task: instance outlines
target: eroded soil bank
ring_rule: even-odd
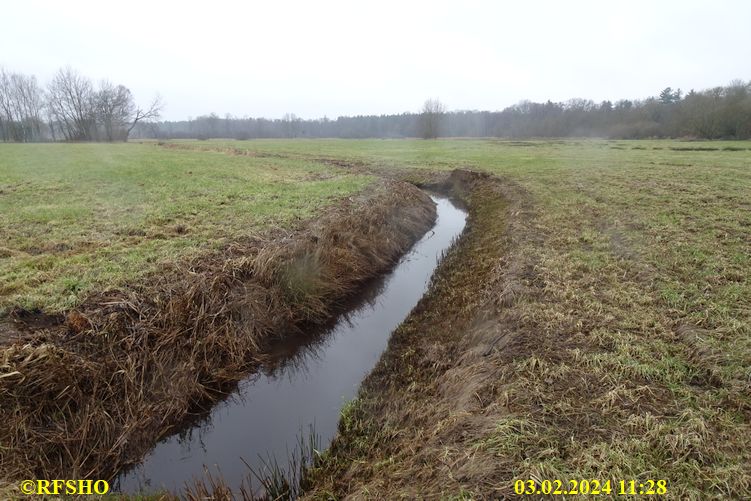
[[[108,291],[90,298],[78,309],[69,313],[65,323],[35,332],[32,340],[7,347],[0,352],[0,478],[110,478],[122,467],[137,460],[158,440],[194,411],[225,395],[255,365],[268,342],[324,323],[338,307],[364,280],[384,272],[434,223],[436,207],[425,193],[406,182],[380,181],[369,193],[347,199],[297,232],[238,242],[218,253],[190,262],[177,264],[125,290]]]

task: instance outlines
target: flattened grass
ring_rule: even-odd
[[[307,160],[241,157],[217,153],[166,149],[152,145],[122,144],[46,144],[24,145],[2,144],[0,152],[0,316],[15,306],[54,312],[75,306],[89,291],[126,284],[167,262],[213,250],[272,226],[291,227],[341,197],[362,190],[373,179]]]

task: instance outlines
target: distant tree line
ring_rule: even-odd
[[[290,113],[279,119],[224,117],[212,114],[183,121],[167,121],[141,125],[133,131],[140,138],[225,138],[244,139],[259,138],[334,137],[339,138],[464,137],[566,137],[653,138],[679,137],[711,139],[751,139],[751,82],[735,81],[726,86],[685,93],[668,87],[656,96],[641,100],[627,100],[595,102],[583,99],[572,99],[568,101],[539,103],[524,101],[500,111],[445,111],[445,107],[438,100],[427,100],[421,112],[390,115],[345,116],[332,120],[327,118],[303,120]]]
[[[35,77],[6,71],[0,68],[0,141],[111,141],[126,140],[130,137],[167,139],[174,138],[231,138],[235,139],[317,137],[359,138],[446,137],[572,137],[647,138],[680,137],[710,139],[751,139],[751,82],[736,80],[727,85],[701,91],[684,92],[669,87],[648,99],[594,102],[586,99],[539,103],[524,101],[500,111],[448,111],[437,98],[426,101],[421,111],[389,115],[347,116],[304,120],[290,113],[278,119],[219,116],[214,113],[182,121],[156,121],[163,106],[157,97],[147,108],[139,108],[128,88],[102,80],[96,87],[92,81],[69,68],[61,69],[44,89],[39,86]]]
[[[686,94],[668,87],[656,96],[641,100],[604,101],[599,103],[584,99],[573,99],[560,103],[523,101],[502,111],[445,111],[445,107],[436,100],[427,100],[421,112],[392,115],[373,115],[305,120],[288,113],[281,119],[222,117],[212,114],[182,121],[159,122],[140,126],[134,132],[141,138],[231,138],[238,139],[312,137],[364,138],[435,137],[605,137],[625,139],[679,137],[710,139],[751,139],[751,83],[737,80],[725,86],[697,92],[692,90]]]
[[[146,108],[138,107],[130,90],[122,85],[117,85],[105,80],[95,86],[91,80],[70,68],[59,69],[46,88],[39,87],[36,77],[7,71],[0,67],[0,141],[25,142],[54,140],[77,141],[125,141],[138,123],[158,118],[162,105],[158,97]]]

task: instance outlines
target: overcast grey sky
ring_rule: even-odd
[[[222,115],[279,117],[288,112],[307,117],[392,113],[418,110],[425,98],[438,97],[451,109],[500,109],[524,99],[561,101],[575,96],[596,100],[653,96],[666,86],[700,89],[728,83],[732,78],[751,79],[751,1],[735,1],[495,1],[300,1],[233,2],[216,0],[169,2],[153,0],[113,2],[39,1],[3,2],[0,35],[0,64],[10,70],[35,74],[44,85],[59,67],[69,65],[96,80],[106,78],[129,87],[144,104],[158,91],[166,103],[164,118],[179,119],[215,112]]]

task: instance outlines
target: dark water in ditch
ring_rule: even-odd
[[[243,460],[260,472],[273,456],[283,466],[298,443],[301,435],[313,428],[325,449],[336,433],[341,407],[355,396],[360,383],[375,365],[386,346],[391,333],[406,317],[426,291],[430,279],[441,255],[464,229],[466,214],[444,198],[432,197],[437,205],[436,225],[424,235],[388,274],[371,282],[355,304],[339,318],[332,328],[313,340],[291,340],[277,346],[276,362],[241,382],[235,394],[217,405],[193,426],[158,443],[140,464],[118,477],[120,491],[131,493],[164,489],[179,491],[193,478],[203,476],[204,466],[213,473],[219,471],[227,484],[236,492],[250,473]]]

